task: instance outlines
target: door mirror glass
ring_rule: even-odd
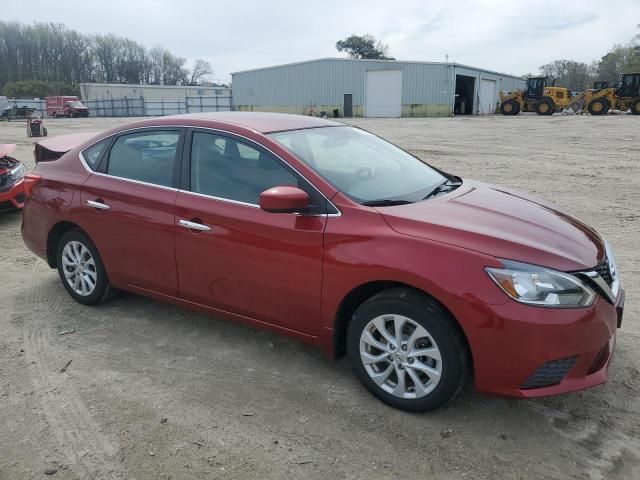
[[[297,187],[289,186],[278,186],[269,189],[261,193],[259,199],[259,204],[261,209],[267,212],[274,213],[294,213],[304,211],[309,205],[309,195],[304,191]]]

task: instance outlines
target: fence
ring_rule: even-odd
[[[137,98],[104,99],[92,100],[82,100],[83,104],[89,108],[91,117],[128,117],[161,116],[189,113],[206,112],[233,111],[232,96],[199,96],[197,97],[186,97],[185,101],[145,101],[143,97]],[[9,105],[13,106],[34,108],[42,116],[46,116],[46,105],[44,100],[36,99],[8,99]]]
[[[86,100],[82,102],[90,109],[90,116],[103,117],[155,116],[162,116],[189,113],[204,112],[232,111],[232,96],[199,96],[197,97],[186,97],[185,101],[144,100],[144,98],[103,99],[99,100]]]
[[[9,107],[16,107],[18,108],[23,107],[27,107],[35,110],[35,112],[42,116],[46,115],[46,107],[45,100],[37,99],[7,99]]]

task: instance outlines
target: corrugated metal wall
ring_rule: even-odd
[[[506,90],[512,90],[514,86],[520,87],[523,83],[521,79],[511,76],[453,64],[439,63],[335,59],[322,59],[312,61],[234,73],[232,79],[233,105],[243,106],[342,105],[344,94],[352,93],[354,105],[365,105],[365,82],[367,70],[391,69],[401,69],[403,73],[403,82],[402,105],[454,105],[455,74],[469,75],[477,79],[484,78],[497,80],[499,86]]]
[[[315,61],[236,73],[232,74],[232,84],[234,105],[275,105],[342,104],[344,93],[352,93],[354,104],[364,104],[365,71],[369,70],[388,69],[403,69],[403,104],[420,103],[428,103],[437,104],[450,103],[451,93],[451,79],[448,65],[401,62],[324,59]]]

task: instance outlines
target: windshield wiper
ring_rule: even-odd
[[[462,180],[458,177],[453,177],[446,180],[446,181],[439,185],[422,199],[426,200],[439,194],[448,192],[453,190],[457,188],[462,184]]]
[[[360,203],[365,206],[369,206],[373,207],[380,206],[389,206],[402,205],[415,203],[407,200],[391,199],[380,199],[376,200],[373,200]]]

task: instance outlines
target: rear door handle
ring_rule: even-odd
[[[212,227],[199,223],[182,219],[180,220],[179,221],[179,225],[186,228],[193,230],[204,231],[210,231]]]
[[[96,209],[104,210],[108,210],[110,207],[107,205],[98,201],[87,200],[86,203],[89,206]]]

